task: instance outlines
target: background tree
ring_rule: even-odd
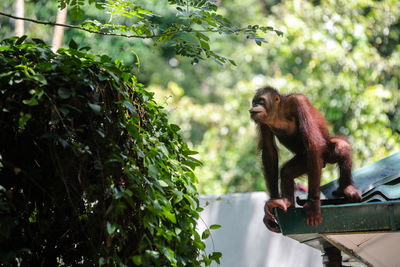
[[[217,42],[237,62],[237,67],[228,66],[222,67],[195,65],[194,72],[175,68],[176,78],[166,86],[163,82],[152,80],[152,86],[170,111],[172,120],[181,125],[185,136],[200,153],[200,158],[205,164],[195,172],[200,179],[200,190],[205,193],[241,192],[266,189],[258,166],[254,165],[258,160],[255,149],[256,132],[247,112],[251,98],[256,88],[269,84],[281,89],[282,93],[299,92],[307,94],[311,100],[327,117],[335,134],[348,136],[352,145],[356,169],[399,150],[399,87],[398,74],[399,32],[396,26],[398,22],[399,4],[389,1],[356,1],[351,3],[332,1],[284,1],[266,2],[270,10],[266,18],[260,1],[232,1],[220,8],[236,23],[248,18],[282,29],[284,37],[268,36],[269,47],[259,47],[247,42],[236,42],[234,47],[223,40]],[[186,84],[192,75],[198,78],[198,86],[208,97],[198,98]],[[323,183],[338,177],[337,171],[329,166],[323,171]],[[282,148],[284,153],[281,163],[290,153]],[[159,93],[167,88],[163,96]]]
[[[52,47],[53,51],[56,51],[61,47],[63,35],[64,35],[64,27],[60,26],[55,26],[54,29],[52,43]],[[58,9],[57,14],[56,23],[60,24],[64,24],[66,23],[67,13],[67,7],[63,9]]]
[[[284,31],[284,36],[267,35],[268,46],[258,46],[244,37],[232,35],[225,36],[213,35],[212,49],[234,60],[237,66],[202,63],[193,66],[190,59],[175,54],[173,48],[163,44],[154,47],[153,42],[93,35],[79,31],[67,30],[64,45],[72,38],[79,44],[91,46],[95,52],[107,50],[112,57],[119,59],[135,73],[140,81],[154,90],[161,104],[166,105],[172,120],[181,126],[185,138],[199,152],[204,165],[196,170],[200,182],[200,189],[206,193],[217,193],[265,189],[261,174],[254,162],[258,162],[255,150],[255,129],[249,121],[247,112],[249,101],[255,89],[268,83],[281,89],[282,93],[299,92],[307,94],[313,102],[327,117],[335,134],[348,136],[353,146],[356,169],[398,150],[399,117],[398,50],[399,34],[398,25],[399,3],[391,1],[307,1],[269,1],[249,0],[245,1],[227,0],[218,4],[218,11],[226,17],[235,25],[269,25]],[[38,1],[29,5],[27,17],[54,20],[55,6],[49,2]],[[152,6],[155,13],[162,14],[162,23],[169,25],[177,19],[174,13],[169,10],[166,2],[146,1],[147,7]],[[4,36],[12,35],[8,29],[9,20],[1,17],[0,33]],[[40,26],[29,23],[28,27],[43,38],[49,40]],[[337,177],[336,171],[328,169],[324,171],[324,182]],[[105,12],[89,9],[84,15],[93,18]],[[208,114],[208,118],[199,116],[195,113]],[[3,9],[7,10],[9,5],[3,2]],[[71,16],[68,23],[74,22]]]
[[[18,17],[24,17],[24,0],[16,0],[15,3],[15,15]],[[16,20],[15,23],[15,35],[20,37],[24,35],[24,21],[22,20]]]

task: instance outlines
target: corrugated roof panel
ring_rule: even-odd
[[[390,181],[387,183],[379,185],[363,194],[363,202],[369,202],[373,199],[375,195],[380,195],[385,199],[384,201],[396,200],[400,200],[400,180],[397,176],[394,180]]]
[[[358,170],[353,172],[354,183],[361,192],[364,193],[378,186],[389,182],[395,180],[400,177],[400,151],[390,156],[366,166]],[[338,186],[337,179],[321,187],[321,191],[327,199],[336,198],[331,193],[336,190]]]

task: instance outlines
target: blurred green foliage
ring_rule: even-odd
[[[217,1],[219,12],[236,25],[254,24],[271,26],[284,32],[283,37],[271,34],[265,38],[270,44],[258,46],[241,35],[215,36],[210,48],[235,61],[237,66],[227,64],[222,67],[212,61],[192,65],[189,59],[176,55],[170,47],[162,45],[154,47],[153,42],[92,35],[67,29],[64,41],[68,42],[73,37],[78,43],[91,46],[95,52],[107,50],[109,55],[129,65],[140,81],[154,89],[159,103],[166,106],[172,121],[181,126],[184,137],[193,145],[193,149],[199,151],[203,166],[195,170],[200,182],[200,190],[204,193],[216,193],[261,190],[265,190],[256,148],[256,130],[248,115],[250,100],[256,89],[267,84],[277,87],[283,93],[300,92],[306,94],[312,102],[329,120],[334,134],[347,136],[353,147],[354,169],[358,168],[399,150],[400,114],[399,104],[400,48],[399,43],[400,33],[399,26],[400,2],[387,0],[377,1],[368,0],[342,1],[327,0],[323,1],[235,0]],[[163,14],[167,3],[160,1],[146,1],[156,13]],[[337,177],[336,167],[329,166],[323,171],[324,183]],[[41,14],[40,5],[48,2],[36,1],[30,14]],[[289,152],[281,147],[281,163],[291,157]],[[177,18],[168,13],[163,23],[173,23]],[[87,14],[94,17],[97,11],[90,9]],[[6,25],[0,31],[4,34],[10,34],[4,32]],[[55,10],[46,15],[55,14]]]
[[[399,40],[400,32],[397,26],[399,22],[400,3],[391,1],[361,1],[320,1],[317,5],[310,1],[284,1],[270,5],[268,1],[246,1],[246,5],[253,7],[249,10],[239,7],[245,3],[232,0],[226,15],[239,21],[249,17],[282,30],[284,34],[283,38],[271,36],[267,47],[259,47],[247,42],[236,42],[234,46],[229,46],[227,40],[221,40],[219,44],[227,49],[237,63],[237,67],[228,66],[217,70],[211,66],[194,66],[195,75],[203,74],[198,89],[208,93],[210,103],[202,104],[184,83],[170,83],[168,92],[164,92],[165,96],[172,95],[166,102],[174,121],[182,126],[186,139],[192,140],[194,149],[199,151],[203,167],[199,168],[196,173],[200,180],[201,191],[205,193],[219,193],[243,191],[266,190],[256,153],[256,130],[248,115],[250,100],[256,89],[267,84],[277,87],[283,93],[300,92],[306,94],[312,102],[329,120],[334,134],[347,136],[352,145],[355,169],[400,150],[399,137],[400,128],[399,111],[399,97],[400,51]],[[336,166],[327,166],[323,173],[323,183],[338,177]],[[287,150],[281,148],[281,164],[291,156]],[[184,88],[185,94],[176,95],[176,87]],[[158,97],[165,85],[155,88]],[[186,72],[181,76],[190,79]]]

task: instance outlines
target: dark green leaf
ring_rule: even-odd
[[[32,97],[31,99],[21,101],[23,102],[23,103],[29,106],[35,106],[39,104],[38,99],[37,101],[36,97]]]
[[[197,151],[185,150],[183,152],[184,155],[194,155],[199,154]]]
[[[141,255],[136,255],[132,257],[132,260],[134,264],[139,266],[142,265],[142,259]]]
[[[217,229],[221,228],[221,225],[215,224],[214,224],[210,226],[210,229]]]
[[[210,232],[207,228],[206,230],[204,230],[201,237],[203,240],[208,238],[210,236]]]
[[[33,116],[29,113],[26,113],[26,114],[22,112],[20,113],[19,124],[19,132],[23,132],[25,129],[25,127],[27,123],[32,117]]]
[[[101,108],[100,106],[96,104],[88,103],[89,107],[94,111],[97,113],[100,113],[101,109]]]
[[[177,125],[173,124],[170,125],[171,129],[175,132],[178,132],[180,129],[181,128]]]
[[[46,45],[46,44],[43,40],[36,38],[32,38],[32,40],[35,44],[42,45]]]
[[[116,228],[116,225],[109,222],[107,222],[107,231],[109,235],[111,235],[115,232]]]
[[[214,252],[210,255],[210,259],[214,260],[214,262],[215,260],[217,264],[220,264],[220,258],[222,258],[222,253],[218,252]]]
[[[67,99],[71,97],[71,93],[69,89],[63,88],[59,88],[58,91],[58,95],[59,95],[61,99]]]
[[[77,50],[75,49],[78,49],[78,46],[76,42],[72,39],[71,39],[69,43],[69,48]]]
[[[26,39],[27,37],[28,36],[24,35],[22,36],[17,40],[15,44],[18,45],[22,44]]]
[[[128,108],[128,109],[131,113],[132,114],[137,116],[138,115],[134,107],[131,102],[127,101],[124,101],[123,104],[124,106]]]
[[[32,79],[37,81],[43,85],[47,85],[47,81],[45,77],[41,74],[36,74],[31,76]]]

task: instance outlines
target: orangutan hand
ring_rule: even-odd
[[[264,210],[265,214],[263,220],[264,223],[269,230],[276,233],[280,233],[281,231],[279,226],[273,213],[273,208],[279,208],[286,212],[287,208],[291,206],[291,203],[285,198],[280,198],[278,199],[271,199],[267,201],[264,207]]]

